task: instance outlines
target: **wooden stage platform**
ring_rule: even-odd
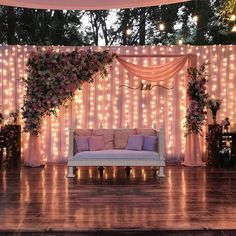
[[[173,235],[236,235],[236,170],[216,170],[202,167],[196,168],[177,166],[168,166],[166,170],[166,178],[154,179],[150,168],[134,168],[130,177],[126,177],[124,168],[107,168],[101,179],[96,168],[81,168],[78,172],[78,177],[74,179],[66,178],[67,169],[64,165],[48,165],[44,168],[31,168],[23,167],[16,169],[1,168],[0,177],[0,235],[7,235]]]

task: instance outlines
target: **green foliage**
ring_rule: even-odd
[[[201,45],[204,44],[236,44],[236,34],[230,33],[232,26],[228,21],[229,17],[235,10],[235,0],[195,0],[182,3],[151,7],[113,10],[91,11],[67,11],[41,10],[6,7],[0,7],[0,43],[15,44],[54,45],[111,45],[134,45],[161,44],[165,45],[172,44],[177,44],[179,39],[183,39],[185,44]],[[162,21],[165,25],[165,31],[159,31],[159,25]],[[195,14],[198,15],[198,22],[193,22],[192,18]],[[127,29],[131,29],[133,34],[129,35],[126,34]]]

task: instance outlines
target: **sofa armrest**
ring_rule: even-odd
[[[70,127],[69,132],[69,150],[68,159],[72,159],[73,157],[73,143],[74,129],[73,127]]]
[[[161,127],[159,132],[158,133],[158,152],[161,160],[162,160],[166,159],[164,157],[164,150],[165,140],[164,131],[163,127]]]

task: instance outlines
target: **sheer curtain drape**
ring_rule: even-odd
[[[188,67],[197,67],[197,59],[196,55],[188,54],[190,55],[181,55],[183,56],[175,55],[168,55],[173,61],[164,64],[156,65],[150,65],[146,67],[131,63],[119,57],[117,59],[123,67],[134,75],[147,81],[157,82],[169,80],[178,74],[180,70],[184,67],[186,62]],[[202,159],[203,155],[202,149],[202,145],[200,141],[201,137],[200,134],[191,134],[186,137],[184,157],[183,164],[189,166],[203,166],[204,164]],[[188,107],[189,101],[187,96],[185,106]],[[146,58],[152,57],[156,55],[146,55]],[[188,81],[186,76],[185,81],[186,85]],[[159,56],[164,58],[166,55],[160,56]],[[173,58],[177,57],[177,59],[173,59]]]
[[[119,86],[123,84],[137,87],[141,82],[146,84],[146,82],[130,73],[115,59],[109,75],[103,79],[96,79],[92,85],[88,84],[83,85],[82,91],[77,91],[74,101],[66,106],[60,109],[57,117],[47,117],[43,120],[41,137],[42,147],[41,152],[48,162],[63,162],[67,160],[68,152],[68,137],[69,127],[72,125],[82,128],[97,128],[101,125],[106,128],[124,127],[128,124],[131,127],[151,127],[155,124],[158,129],[162,124],[165,128],[166,154],[166,160],[169,162],[182,162],[185,150],[185,141],[183,125],[186,111],[186,76],[187,62],[176,76],[166,81],[160,81],[160,84],[169,87],[173,86],[173,90],[168,90],[158,87],[156,87],[149,91],[132,90],[125,88]],[[208,73],[210,77],[207,87],[211,97],[222,98],[222,107],[217,114],[218,122],[228,116],[231,121],[231,128],[236,118],[236,91],[235,87],[236,81],[236,46],[147,46],[113,47],[110,49],[119,54],[125,55],[168,54],[197,54],[198,60],[198,67],[201,63],[209,60],[211,63],[208,67]],[[26,75],[26,64],[29,51],[37,48],[30,46],[0,46],[0,99],[1,111],[7,119],[10,112],[22,106],[24,93],[24,87],[20,80],[20,78]],[[159,57],[151,58],[145,58],[133,57],[124,59],[129,62],[143,67],[160,65],[173,62],[176,58],[163,58]],[[24,158],[28,147],[28,135],[22,132],[22,154]],[[207,150],[206,149],[203,136],[199,141],[202,145],[203,151]],[[63,50],[73,50],[73,47],[54,47]],[[208,123],[211,123],[211,114],[209,111]],[[93,49],[100,50],[103,48],[97,47]],[[23,120],[21,124],[23,127]]]

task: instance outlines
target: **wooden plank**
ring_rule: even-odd
[[[84,167],[79,169],[76,179],[66,179],[67,167],[64,163],[63,165],[48,165],[44,168],[31,168],[23,167],[16,169],[2,168],[0,174],[0,234],[15,232],[45,232],[50,229],[55,232],[85,233],[98,232],[102,230],[109,232],[116,230],[123,232],[147,231],[164,232],[171,230],[179,231],[183,230],[194,236],[193,230],[199,230],[204,234],[204,230],[211,232],[218,230],[229,233],[228,230],[236,230],[236,171],[228,170],[204,168],[194,168],[178,166],[167,166],[165,179],[153,179],[151,168],[133,168],[129,179],[125,173],[125,169],[121,167],[112,167],[106,168],[103,178],[100,178],[97,169]]]

